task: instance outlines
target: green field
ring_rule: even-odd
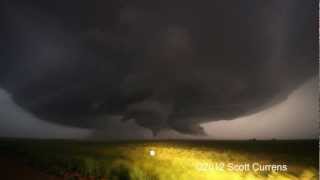
[[[129,179],[136,180],[203,180],[224,179],[228,180],[239,179],[286,179],[290,180],[299,179],[318,179],[318,168],[319,164],[318,147],[318,141],[314,140],[286,141],[275,140],[271,141],[186,141],[132,141],[110,142],[95,142],[52,140],[34,140],[0,139],[0,152],[6,156],[13,157],[31,165],[35,168],[47,173],[62,176],[66,173],[76,172],[81,174],[84,177],[94,177],[98,179],[104,178],[109,180],[125,180]],[[261,170],[253,170],[253,164],[255,164],[255,168],[264,167],[271,165],[285,165],[287,169]],[[249,164],[250,170],[240,169]]]

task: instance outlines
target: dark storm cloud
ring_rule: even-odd
[[[39,138],[72,139],[80,139],[87,138],[91,136],[91,131],[86,129],[64,126],[59,125],[45,121],[42,121],[35,117],[31,114],[15,104],[8,93],[2,89],[0,89],[0,125],[1,129],[0,133],[0,137],[5,137],[28,138]]]
[[[2,4],[4,15],[1,20],[4,28],[1,37],[6,40],[1,44],[6,47],[1,51],[0,82],[2,87],[12,94],[15,102],[41,119],[74,126],[100,128],[102,118],[106,123],[115,119],[120,121],[133,120],[140,126],[150,129],[155,133],[162,129],[171,129],[188,134],[204,134],[200,123],[225,119],[232,119],[257,112],[285,100],[290,93],[309,78],[316,75],[317,67],[316,55],[317,50],[316,31],[316,1],[287,0],[251,1],[182,1],[178,0],[150,1],[100,1],[38,1],[28,2],[12,1]]]

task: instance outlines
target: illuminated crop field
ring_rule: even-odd
[[[242,179],[255,179],[304,180],[317,179],[318,159],[315,159],[317,151],[315,145],[317,141],[207,141],[168,141],[154,142],[148,141],[105,143],[81,142],[57,141],[6,141],[1,144],[1,149],[12,155],[25,159],[35,167],[39,168],[46,172],[64,177],[65,173],[76,172],[80,173],[82,177],[90,177],[111,179],[156,180],[202,180],[225,179],[231,180]]]

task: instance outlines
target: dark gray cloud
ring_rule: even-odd
[[[319,137],[319,117],[318,110],[319,112],[318,103],[318,78],[313,78],[305,83],[300,87],[292,92],[289,96],[288,99],[272,107],[251,115],[240,117],[232,121],[228,121],[210,122],[202,124],[209,137],[219,139],[250,139],[254,138],[259,139],[270,139],[274,138],[281,139],[308,139],[313,138],[315,139]]]
[[[91,128],[100,128],[103,121],[112,126],[109,122],[130,120],[143,127],[150,129],[155,133],[163,129],[171,129],[188,134],[204,134],[203,128],[199,124],[209,121],[230,120],[261,111],[285,100],[290,93],[308,79],[316,75],[317,71],[316,11],[317,1],[284,0],[254,1],[249,0],[239,1],[203,1],[199,2],[174,0],[155,1],[50,1],[46,2],[33,0],[28,2],[20,1],[4,2],[2,8],[3,37],[0,67],[0,85],[10,93],[17,104],[41,119],[71,126]]]
[[[2,89],[0,89],[0,125],[1,129],[0,133],[0,137],[5,137],[28,138],[44,138],[67,139],[81,139],[91,137],[91,131],[87,129],[84,129],[59,125],[38,119],[38,118],[26,111],[17,105],[12,99],[9,93]]]

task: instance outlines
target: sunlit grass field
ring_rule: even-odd
[[[63,141],[55,140],[2,140],[0,143],[0,150],[3,154],[7,154],[26,161],[35,167],[40,169],[48,173],[62,176],[66,173],[75,172],[79,173],[84,177],[92,177],[109,179],[114,180],[183,180],[213,180],[217,179],[228,180],[240,180],[244,179],[251,180],[255,179],[278,180],[307,180],[318,179],[318,142],[314,140],[302,141],[209,141],[146,141],[98,142]],[[265,165],[286,165],[287,170],[254,170],[252,166],[256,162],[255,168]],[[245,164],[248,164],[250,168],[246,170],[240,167]]]

